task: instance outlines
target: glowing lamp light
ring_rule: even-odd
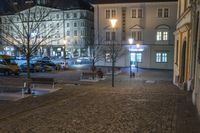
[[[110,19],[111,27],[114,28],[116,27],[117,19]]]
[[[134,40],[133,38],[129,38],[128,40],[129,44],[133,44]]]
[[[66,38],[65,40],[64,38],[63,43],[66,44],[67,42]]]
[[[140,46],[140,44],[136,44],[136,47],[139,48]]]

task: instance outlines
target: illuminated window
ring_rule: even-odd
[[[168,40],[168,32],[164,31],[166,32],[163,32],[163,40]]]
[[[105,58],[106,63],[107,62],[111,62],[111,57],[110,53],[106,53]]]
[[[157,52],[156,55],[156,62],[159,63],[166,63],[168,59],[168,57],[166,56],[168,56],[167,52]]]
[[[161,53],[156,53],[156,62],[161,62]]]
[[[158,31],[157,34],[156,39],[157,37],[157,41],[163,40],[162,39],[162,32]]]
[[[142,62],[142,53],[136,53],[136,61],[138,62]]]
[[[167,41],[168,39],[168,31],[157,31],[156,38],[157,41]]]
[[[167,53],[162,53],[162,62],[167,62]]]

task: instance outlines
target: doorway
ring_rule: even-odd
[[[181,68],[181,72],[180,83],[183,83],[185,78],[185,70],[186,60],[185,62],[186,54],[186,41],[183,42],[182,53],[182,59]]]
[[[138,67],[138,63],[140,63],[142,59],[142,53],[140,52],[134,52],[130,53],[130,55],[131,67]]]

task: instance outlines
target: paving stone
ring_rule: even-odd
[[[29,97],[16,102],[1,103],[0,114],[0,132],[5,133],[47,133],[45,132],[52,133],[200,133],[199,122],[195,109],[190,100],[191,96],[190,92],[181,91],[169,81],[157,81],[152,84],[145,84],[145,80],[138,80],[127,78],[130,76],[124,75],[118,75],[116,78],[117,81],[114,88],[111,87],[111,83],[110,79],[89,85],[80,86],[68,85],[62,85],[63,89],[53,93],[37,97]]]

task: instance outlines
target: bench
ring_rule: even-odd
[[[97,76],[96,72],[82,72],[81,77],[81,79],[91,79],[96,78],[96,74]]]
[[[52,88],[54,89],[55,85],[54,79],[52,78],[45,78],[37,77],[33,77],[35,78],[31,78],[29,83],[33,85],[33,89],[35,86],[35,84],[52,84]]]

